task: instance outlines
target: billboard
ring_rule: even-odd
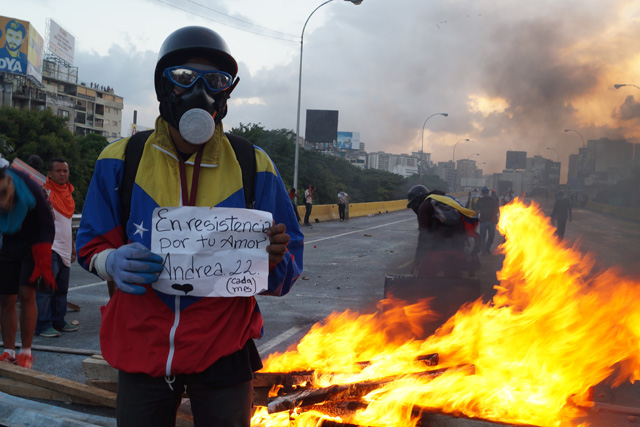
[[[1,34],[0,41],[0,70],[6,72],[26,75],[27,61],[27,53],[28,43],[26,42],[29,24],[28,22],[15,19],[8,17],[0,16],[0,30]]]
[[[27,75],[31,76],[41,83],[42,81],[42,71],[43,63],[44,43],[43,39],[31,24],[29,23],[27,56]]]
[[[43,39],[29,22],[16,19],[10,17],[0,16],[0,72],[5,72],[30,76],[41,82],[42,78]]]
[[[526,170],[526,157],[527,153],[524,151],[506,151],[506,168],[514,170],[521,169]]]
[[[331,144],[337,140],[338,116],[338,111],[334,110],[306,110],[306,119],[305,140],[309,143],[327,143]]]
[[[355,150],[359,150],[360,142],[360,136],[358,132],[350,132],[338,131],[337,138],[337,148],[340,149]]]
[[[47,47],[50,52],[56,55],[73,66],[75,45],[75,38],[54,21],[50,19],[49,24],[48,45]]]

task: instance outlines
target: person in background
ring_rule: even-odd
[[[33,361],[31,350],[37,317],[36,295],[35,286],[41,279],[50,288],[55,289],[55,282],[51,266],[51,248],[55,233],[54,221],[49,205],[41,186],[24,173],[9,166],[8,160],[0,158],[0,231],[3,236],[2,247],[0,251],[0,329],[2,336],[4,351],[0,358],[2,362],[15,363],[26,368],[31,368]],[[20,353],[16,356],[15,345],[18,323],[20,324],[20,333],[22,344]],[[20,303],[20,315],[18,321],[17,299]]]
[[[476,205],[478,201],[479,197],[479,192],[477,188],[475,188],[470,192],[469,192],[467,201],[465,205],[465,208],[473,210],[476,210]]]
[[[305,202],[305,210],[304,225],[307,226],[311,226],[309,219],[312,211],[313,199],[313,191],[316,189],[311,185],[309,185],[304,194]]]
[[[487,255],[491,254],[491,247],[495,238],[496,226],[498,222],[499,211],[500,207],[497,199],[490,195],[489,190],[486,186],[482,188],[482,196],[478,201],[476,205],[476,210],[479,222],[480,248],[482,253]]]
[[[570,200],[566,197],[562,191],[557,193],[557,197],[555,202],[553,208],[551,216],[552,224],[557,227],[555,234],[558,236],[559,240],[563,240],[565,233],[567,219],[572,222],[572,209]]]
[[[30,156],[29,156],[26,162],[26,163],[34,169],[39,172],[41,172],[43,167],[43,161],[41,157],[37,155],[32,155]]]
[[[284,184],[276,167],[266,153],[245,139],[225,135],[222,121],[227,112],[227,101],[238,81],[238,65],[224,39],[216,32],[206,27],[188,26],[176,30],[167,37],[160,48],[154,74],[155,90],[161,109],[153,131],[146,139],[133,185],[130,212],[123,212],[117,189],[122,185],[125,153],[129,137],[110,143],[99,156],[86,198],[76,241],[80,265],[107,281],[114,281],[117,289],[102,311],[100,342],[103,358],[118,371],[116,418],[119,427],[156,427],[175,426],[177,411],[185,392],[189,395],[194,425],[211,426],[249,427],[253,395],[252,374],[263,366],[254,341],[262,335],[263,319],[255,296],[208,297],[165,293],[152,287],[163,269],[163,257],[150,251],[153,213],[156,207],[201,206],[247,209],[242,166],[229,138],[252,149],[255,180],[251,196],[254,209],[271,213],[274,224],[265,232],[268,257],[268,289],[262,294],[278,296],[287,294],[303,269],[303,235],[292,211]]]
[[[479,263],[477,259],[477,220],[474,216],[475,212],[465,208],[454,198],[437,189],[430,192],[424,185],[416,185],[409,190],[407,207],[413,210],[417,214],[419,232],[413,271],[420,277],[436,277],[441,274],[446,278],[461,278],[463,270],[467,270],[471,277],[479,267]]]
[[[292,187],[289,191],[289,197],[296,217],[299,224],[301,221],[301,219],[298,211],[297,202],[298,193],[296,188]]]
[[[337,196],[338,200],[338,205],[339,215],[340,221],[345,221],[345,215],[346,207],[349,202],[350,196],[345,192],[344,192],[343,188],[340,188]]]
[[[65,318],[67,311],[67,297],[69,286],[70,267],[76,258],[76,248],[73,240],[72,225],[72,217],[75,211],[75,204],[72,194],[75,188],[69,181],[69,166],[67,160],[60,158],[55,158],[50,161],[47,179],[44,187],[48,194],[50,203],[52,207],[55,221],[55,237],[52,247],[52,268],[57,286],[55,290],[40,286],[36,289],[36,299],[38,310],[38,317],[35,330],[35,335],[51,338],[60,336],[62,332],[73,332],[78,330],[78,326],[66,322]]]
[[[505,205],[511,203],[514,199],[514,192],[512,188],[509,188],[507,195],[504,196],[502,200],[501,205]]]

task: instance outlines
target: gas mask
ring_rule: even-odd
[[[204,144],[213,136],[216,124],[220,122],[226,114],[226,104],[230,91],[226,90],[215,93],[207,90],[204,81],[200,79],[191,87],[185,90],[182,94],[178,95],[173,91],[173,85],[165,81],[165,94],[160,101],[160,114],[169,124],[178,129],[181,135],[187,142],[197,145]]]

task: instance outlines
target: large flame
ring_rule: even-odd
[[[426,302],[400,307],[392,300],[382,300],[377,314],[361,315],[349,311],[332,315],[322,324],[315,325],[294,351],[272,355],[265,362],[265,372],[313,370],[316,376],[314,387],[352,383],[395,376],[399,378],[365,396],[369,406],[343,421],[365,426],[414,426],[418,421],[414,408],[424,408],[496,421],[544,426],[576,426],[584,412],[579,407],[590,407],[589,390],[615,372],[614,385],[640,377],[640,282],[623,277],[613,270],[597,271],[591,259],[556,239],[550,222],[535,204],[528,206],[517,200],[501,209],[499,229],[508,239],[499,247],[505,256],[495,297],[487,304],[480,300],[464,306],[433,335],[425,340],[418,340],[420,319],[431,315]],[[252,419],[252,426],[316,426],[324,416],[314,411],[297,415],[268,414],[262,409]],[[474,364],[476,374],[454,369],[430,380],[403,375],[426,370],[424,364],[417,362],[415,356],[439,353],[442,367]]]

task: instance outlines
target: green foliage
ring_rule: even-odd
[[[73,135],[67,128],[65,119],[53,115],[49,109],[41,112],[4,107],[0,109],[0,146],[1,154],[11,162],[16,156],[25,162],[31,155],[38,154],[44,161],[42,173],[46,175],[50,160],[57,157],[65,158],[69,162],[70,174],[70,182],[75,186],[74,197],[76,204],[76,212],[81,212],[86,194],[98,155],[109,142],[104,137],[93,134],[82,137]]]
[[[302,193],[308,185],[312,185],[317,189],[314,193],[318,204],[332,204],[337,203],[337,194],[341,186],[351,197],[351,201],[355,203],[396,200],[404,199],[414,180],[420,180],[417,175],[406,179],[399,175],[384,171],[372,169],[362,169],[341,158],[324,155],[316,152],[299,149],[298,175],[299,203],[302,199]],[[258,124],[245,125],[241,123],[239,127],[231,129],[231,133],[246,138],[269,154],[279,171],[287,188],[292,187],[293,182],[295,155],[295,133],[290,130],[283,129],[277,130],[266,130]],[[443,189],[447,185],[436,176],[428,176],[427,187]]]

